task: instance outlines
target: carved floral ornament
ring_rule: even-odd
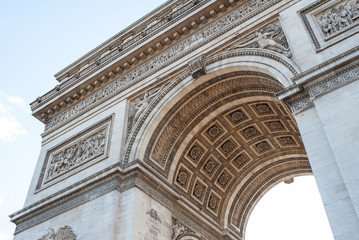
[[[40,238],[36,239],[39,240],[76,240],[76,236],[71,227],[66,225],[65,227],[62,227],[57,230],[57,232],[55,232],[53,228],[49,228],[47,234],[46,234]]]
[[[99,104],[116,95],[130,87],[164,67],[185,56],[189,53],[210,41],[242,23],[276,3],[282,0],[252,0],[247,1],[225,14],[219,17],[214,21],[210,22],[205,26],[196,31],[169,47],[165,49],[153,57],[134,68],[127,71],[114,81],[109,83],[106,87],[102,88],[75,104],[76,100],[82,97],[81,93],[77,93],[76,98],[70,97],[57,107],[60,110],[62,105],[65,108],[68,104],[73,105],[65,110],[54,115],[58,110],[52,108],[47,111],[40,114],[46,122],[45,133],[64,122],[72,119],[81,112],[87,111]],[[271,38],[266,42],[270,42],[270,46],[274,49],[280,50],[280,46],[273,44],[274,35],[269,36],[265,32],[265,39]],[[103,83],[108,81],[108,77],[105,76],[90,86],[91,91],[95,88]],[[113,71],[110,78],[114,78],[117,74]],[[286,49],[281,49],[285,55],[289,53]],[[84,97],[88,91],[84,89]],[[276,32],[273,29],[272,33]]]

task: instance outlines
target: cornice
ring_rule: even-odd
[[[359,79],[359,47],[357,46],[348,51],[332,58],[316,66],[293,77],[292,79],[295,83],[294,85],[277,93],[278,97],[286,102],[290,107],[293,113],[297,114],[305,110],[314,106],[313,100],[321,96],[331,92],[339,88]]]
[[[151,195],[169,209],[172,209],[172,202],[179,197],[173,197],[173,192],[166,190],[166,184],[163,183],[159,184],[153,176],[145,170],[143,164],[138,161],[135,167],[127,171],[120,170],[118,163],[104,170],[70,186],[20,210],[10,216],[12,222],[16,224],[15,234],[34,226],[42,222],[59,215],[65,212],[113,191],[123,192],[131,188],[136,187],[143,190],[147,193],[151,193]]]
[[[55,75],[62,78],[59,85],[47,93],[40,97],[30,104],[33,111],[45,105],[50,101],[63,94],[71,88],[99,74],[103,76],[98,76],[100,84],[107,81],[101,77],[113,78],[116,74],[120,74],[147,57],[152,55],[156,52],[161,51],[166,45],[170,45],[172,41],[176,41],[191,30],[191,28],[196,28],[213,16],[206,14],[202,15],[201,21],[194,21],[197,25],[191,23],[185,22],[184,18],[189,19],[193,14],[197,13],[196,10],[213,5],[219,5],[213,0],[179,0],[175,1],[169,1],[164,4],[149,14],[90,52],[71,65]],[[169,20],[162,16],[169,12],[169,10],[180,2],[187,2],[184,6],[172,13],[173,17]],[[147,29],[145,27],[157,16],[161,21]],[[130,33],[135,34],[135,37],[121,44],[121,41],[127,40],[122,38],[127,38]],[[113,73],[107,69],[120,61],[123,61],[113,69]],[[186,26],[179,31],[174,31],[176,25]],[[138,49],[151,46],[151,47],[136,53]],[[164,39],[157,39],[162,35]],[[145,29],[145,34],[141,33]]]
[[[232,18],[230,22],[220,27],[218,25],[227,21],[226,16],[234,16],[236,9],[229,11],[228,8],[235,5],[234,0],[222,4],[218,3],[210,5],[210,2],[199,12],[190,12],[198,16],[200,20],[193,21],[191,15],[187,15],[186,21],[180,23],[184,25],[177,25],[176,29],[182,27],[182,31],[176,31],[172,36],[161,35],[166,39],[157,43],[161,44],[155,44],[155,40],[160,41],[159,37],[155,38],[152,43],[158,47],[147,49],[153,54],[159,52],[148,60],[143,61],[150,53],[147,51],[143,60],[141,60],[142,52],[141,47],[138,47],[139,51],[135,57],[128,61],[120,62],[127,59],[120,59],[106,65],[102,72],[92,73],[88,73],[88,76],[83,78],[81,76],[73,81],[70,81],[66,87],[59,86],[36,101],[32,103],[33,115],[43,122],[46,122],[51,119],[73,106],[77,102],[84,99],[86,95],[104,85],[108,85],[112,80],[117,79],[117,85],[121,88],[116,94],[125,90],[149,76],[205,44],[263,11],[283,0],[266,1],[258,3],[260,7],[252,10],[246,15],[242,15]],[[181,35],[187,35],[190,29],[198,29],[186,38],[181,39]],[[180,51],[168,59],[165,55],[171,51]],[[242,10],[251,1],[247,1],[240,4],[238,9]],[[194,39],[195,34],[206,34],[200,38]],[[182,48],[182,46],[193,42],[193,46]],[[195,6],[201,6],[202,1]],[[214,21],[209,18],[216,18]],[[172,45],[168,48],[166,45]],[[154,67],[153,62],[156,62]],[[152,61],[150,65],[147,64]],[[131,66],[136,65],[136,67]]]
[[[90,61],[101,60],[103,53],[108,57],[106,53],[109,50],[120,50],[118,54],[121,55],[136,43],[137,46],[138,43],[148,39],[160,30],[173,24],[183,17],[183,13],[192,7],[200,3],[201,6],[205,2],[210,2],[205,0],[194,0],[196,1],[188,0],[169,0],[164,3],[132,24],[103,43],[57,73],[55,75],[56,79],[60,82],[65,80],[69,80],[69,74],[73,72],[78,72],[77,68],[86,62]],[[141,35],[140,39],[135,37],[125,42],[130,35],[135,36]],[[100,58],[96,58],[97,54],[101,56]],[[142,32],[144,29],[146,33]],[[120,46],[121,50],[117,48]]]

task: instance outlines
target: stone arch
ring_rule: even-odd
[[[187,72],[164,88],[162,99],[158,99],[157,112],[153,112],[147,120],[147,132],[144,130],[137,149],[143,149],[137,156],[159,173],[178,193],[186,198],[189,204],[200,210],[218,224],[220,229],[228,229],[236,235],[242,238],[250,214],[256,204],[264,194],[276,184],[289,178],[312,173],[294,118],[284,104],[277,99],[275,93],[283,89],[287,83],[283,80],[295,75],[297,69],[287,67],[286,78],[279,79],[274,76],[277,70],[270,71],[259,65],[255,67],[241,65],[244,63],[236,54],[230,53],[234,55],[227,61],[220,55],[206,60],[207,74],[195,80]]]
[[[236,71],[245,70],[261,72],[269,75],[281,82],[285,88],[293,84],[291,78],[300,73],[300,69],[292,60],[288,58],[283,55],[273,51],[265,49],[249,48],[246,48],[238,50],[233,51],[227,51],[209,58],[206,61],[206,68],[208,73],[216,72],[216,74],[220,74],[224,70],[228,71],[229,69],[234,68]]]
[[[144,152],[141,149],[148,144],[148,133],[146,139],[146,134],[153,124],[153,120],[156,116],[165,114],[166,108],[173,102],[177,101],[185,91],[214,77],[228,73],[239,71],[251,71],[265,74],[277,80],[285,87],[292,85],[291,78],[300,73],[300,70],[294,62],[283,55],[273,51],[264,49],[258,49],[244,48],[244,49],[228,51],[215,55],[205,60],[205,66],[207,69],[207,74],[194,82],[189,69],[184,70],[181,74],[174,79],[168,80],[170,82],[163,84],[167,86],[158,94],[141,115],[136,124],[129,130],[129,134],[126,142],[125,151],[123,162],[128,163],[130,159],[143,159]],[[157,111],[152,110],[157,109]]]
[[[174,239],[176,240],[203,240],[200,237],[193,233],[185,233],[180,235],[176,238]]]

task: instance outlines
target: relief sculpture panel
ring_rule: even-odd
[[[47,152],[37,188],[38,191],[43,185],[48,185],[61,179],[68,176],[68,173],[76,173],[75,169],[80,170],[94,163],[107,157],[111,126],[111,122],[112,116],[81,132],[76,136],[69,140],[51,149]]]
[[[76,236],[70,226],[65,226],[60,228],[59,228],[57,232],[55,232],[53,228],[49,228],[47,234],[36,240],[76,240]]]
[[[330,46],[359,32],[359,0],[319,0],[299,11],[308,32],[309,32],[317,51],[320,51]]]
[[[106,129],[104,129],[87,138],[81,140],[53,155],[47,171],[45,176],[46,181],[50,180],[67,171],[68,171],[84,162],[88,161],[92,158],[94,158],[104,154],[105,150],[106,141],[107,135]]]
[[[317,19],[319,25],[324,36],[327,37],[331,36],[341,31],[349,26],[355,24],[359,19],[359,0],[349,0],[345,2],[345,3],[326,11]]]

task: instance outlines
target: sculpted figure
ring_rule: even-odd
[[[326,37],[331,35],[336,32],[341,30],[354,23],[354,21],[358,20],[359,16],[359,0],[353,1],[355,0],[347,0],[345,4],[340,5],[336,8],[332,8],[330,11],[323,15],[318,18],[320,19],[317,20],[320,27],[323,33]]]
[[[48,231],[49,232],[37,240],[53,240],[55,236],[55,232],[54,229],[50,228],[49,227]]]
[[[169,82],[164,84],[161,87],[155,88],[144,93],[142,98],[140,97],[137,98],[134,103],[134,106],[131,113],[129,121],[130,123],[130,129],[133,127],[141,115],[148,106],[152,101],[154,98]]]
[[[106,132],[100,132],[95,135],[89,138],[81,140],[69,147],[54,155],[48,167],[47,172],[46,179],[50,179],[60,174],[69,170],[75,166],[81,163],[89,158],[96,156],[103,153],[105,149],[106,141]]]
[[[275,24],[271,24],[266,27],[260,29],[256,31],[246,39],[238,44],[228,49],[231,50],[238,49],[247,47],[267,49],[283,54],[289,58],[292,56],[289,48],[285,47],[284,44],[287,44],[285,36],[280,26]]]
[[[319,25],[321,28],[321,29],[325,36],[331,35],[333,33],[333,29],[331,24],[329,22],[327,17],[325,16],[321,16],[319,20],[318,21]]]
[[[179,220],[173,219],[172,228],[172,240],[178,239],[177,238],[178,236],[186,232],[186,231],[185,227],[178,221]]]

